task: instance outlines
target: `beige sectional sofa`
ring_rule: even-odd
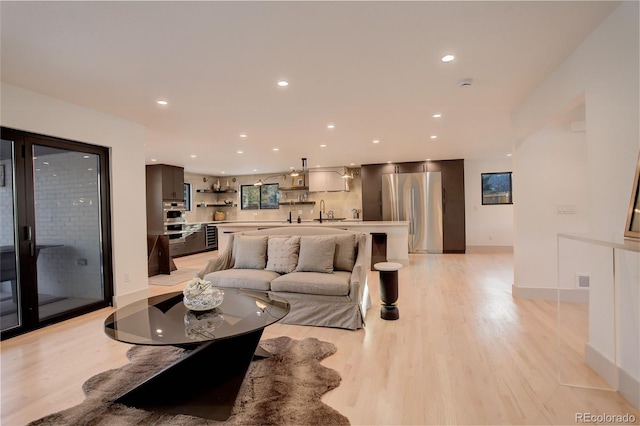
[[[363,327],[365,314],[370,305],[370,301],[367,286],[366,234],[338,229],[322,227],[285,227],[235,233],[231,235],[227,246],[198,273],[198,277],[212,282],[214,286],[221,288],[242,288],[266,291],[273,297],[285,299],[291,306],[290,312],[281,322],[291,324],[335,327],[355,330]]]

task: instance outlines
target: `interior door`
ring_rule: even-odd
[[[2,164],[5,170],[5,186],[0,186],[0,199],[2,203],[3,230],[0,239],[3,253],[2,274],[0,285],[2,338],[8,337],[107,306],[111,303],[112,289],[110,230],[109,222],[108,151],[104,148],[2,128]],[[13,212],[6,228],[4,211],[9,211],[11,206]],[[12,253],[5,268],[5,254],[10,248]],[[15,264],[15,275],[10,271]],[[13,174],[7,178],[7,169]]]

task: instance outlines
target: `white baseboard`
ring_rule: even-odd
[[[466,253],[481,253],[502,252],[500,253],[508,252],[513,253],[514,249],[513,246],[495,246],[473,245],[466,245]]]
[[[613,388],[618,390],[629,402],[637,408],[640,408],[640,380],[635,378],[625,370],[617,365],[618,383],[616,387],[616,367],[611,360],[587,342],[584,347],[585,362]]]
[[[554,288],[523,287],[519,287],[512,283],[512,296],[519,299],[540,300],[549,300],[558,301],[558,289]],[[589,300],[589,291],[584,289],[560,289],[560,300],[566,302],[570,302],[587,303]]]
[[[112,300],[113,300],[113,305],[115,308],[119,308],[123,306],[127,305],[139,300],[144,299],[149,297],[149,288],[145,288],[140,290],[122,295],[114,296]]]

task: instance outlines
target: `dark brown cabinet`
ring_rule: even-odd
[[[464,170],[464,164],[463,160],[446,160],[439,162],[441,167],[443,192],[443,251],[446,253],[465,253],[466,249],[465,216]]]
[[[363,221],[382,221],[382,175],[389,173],[415,173],[427,171],[440,171],[442,175],[443,197],[443,252],[448,253],[464,253],[466,249],[465,218],[464,173],[464,160],[443,160],[445,161],[413,162],[390,164],[381,164],[365,165],[361,166]]]
[[[164,225],[165,220],[163,209],[163,201],[183,201],[184,169],[180,167],[165,165],[146,165],[146,195],[147,217],[147,233],[151,235],[163,235],[165,230]]]
[[[164,200],[184,201],[184,169],[180,167],[164,165],[152,166],[153,167],[161,167],[162,191],[162,195]]]
[[[368,221],[382,221],[382,174],[395,173],[395,165],[391,164],[376,164],[372,165],[366,165],[361,167],[363,220]]]
[[[205,251],[206,247],[206,236],[205,227],[201,226],[200,228],[191,234],[186,236],[185,241],[185,254],[190,254]]]

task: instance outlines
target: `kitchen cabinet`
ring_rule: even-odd
[[[168,201],[183,201],[183,168],[174,166],[162,165],[146,165],[146,193],[147,233],[151,235],[162,235],[165,231],[164,223],[165,219],[163,208],[163,202]],[[177,192],[175,187],[180,180],[180,192],[176,199],[173,194]],[[168,176],[172,177],[171,178],[170,188],[168,182],[169,180]],[[167,198],[169,194],[171,197]]]
[[[204,226],[200,225],[193,233],[189,234],[185,237],[185,254],[189,254],[204,251],[206,248],[206,230]]]
[[[443,195],[443,251],[446,253],[464,253],[466,249],[465,218],[464,168],[464,164],[463,160],[447,160],[440,161],[442,177]]]
[[[171,200],[184,201],[184,169],[180,167],[165,165],[158,165],[161,169],[162,191],[163,200]]]
[[[361,167],[363,220],[368,221],[382,221],[382,174],[394,173],[396,167],[392,164],[375,164],[373,165],[364,165]]]
[[[464,175],[464,160],[444,160],[438,161],[364,165],[361,167],[363,219],[365,221],[382,221],[382,175],[390,173],[413,173],[427,171],[442,171],[443,201],[443,252],[448,253],[464,253],[466,249],[465,220]]]

